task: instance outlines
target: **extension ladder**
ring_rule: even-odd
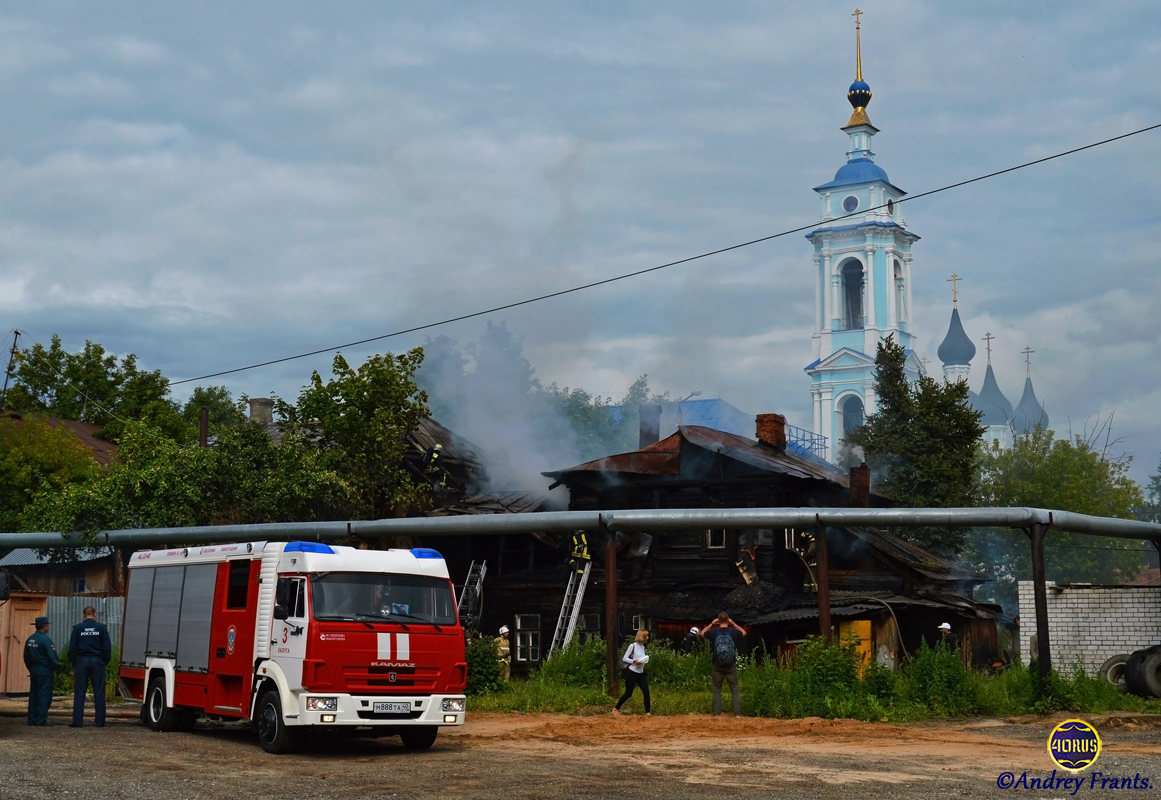
[[[574,568],[570,569],[570,575],[553,639],[548,653],[550,657],[555,650],[565,648],[573,638],[581,610],[585,590],[591,569],[591,561],[586,559],[584,563],[583,571],[578,571]]]
[[[469,610],[468,605],[468,598],[474,596],[476,608],[474,613],[477,618],[482,614],[482,591],[483,583],[486,572],[486,561],[477,562],[473,560],[470,566],[468,575],[460,594],[457,606],[457,610],[461,620]]]

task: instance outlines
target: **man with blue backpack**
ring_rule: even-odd
[[[716,717],[722,714],[721,687],[724,680],[730,686],[732,695],[733,714],[740,717],[741,711],[740,695],[738,686],[737,653],[745,632],[742,628],[732,621],[726,612],[721,612],[715,620],[701,630],[700,635],[709,642],[712,657],[713,712]]]

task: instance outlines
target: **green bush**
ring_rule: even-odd
[[[498,690],[501,686],[501,674],[498,647],[494,639],[486,637],[476,637],[468,640],[466,644],[467,682],[466,695],[478,696]]]
[[[712,663],[712,655],[707,647],[700,647],[692,653],[676,652],[668,642],[649,645],[648,652],[650,659],[647,668],[650,686],[671,689],[704,689],[710,686]]]
[[[606,673],[606,649],[604,641],[598,637],[591,637],[582,644],[575,640],[566,647],[556,651],[543,663],[538,673],[541,680],[554,685],[598,689],[605,687]]]
[[[1003,716],[1066,710],[1077,713],[1098,713],[1117,710],[1161,711],[1161,703],[1118,693],[1114,687],[1074,666],[1067,674],[1052,673],[1042,687],[1034,670],[1018,664],[995,675],[965,668],[958,650],[923,645],[912,659],[895,672],[879,664],[862,665],[854,641],[832,642],[811,636],[792,657],[772,657],[762,651],[738,661],[743,714],[766,717],[793,718],[813,716],[881,721],[897,721],[975,715]],[[541,712],[584,714],[607,712],[615,700],[606,694],[604,642],[597,638],[559,651],[526,680],[513,680],[473,700],[471,708],[478,711]],[[654,714],[710,713],[711,707],[711,658],[707,648],[695,653],[678,652],[665,642],[648,646],[650,661],[647,668]]]
[[[907,700],[937,716],[966,716],[976,711],[976,698],[971,686],[968,670],[964,667],[960,652],[941,643],[931,649],[923,639],[917,654],[904,668],[904,674]]]

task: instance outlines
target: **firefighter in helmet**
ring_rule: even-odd
[[[443,453],[443,445],[437,443],[426,451],[421,462],[421,468],[433,487],[446,488],[446,472],[440,463]]]
[[[591,557],[587,542],[587,535],[584,531],[572,532],[571,539],[572,547],[569,559],[570,569],[574,569],[579,574],[583,573],[586,565],[591,561]]]
[[[500,679],[504,681],[509,680],[510,674],[510,655],[509,628],[506,624],[499,628],[499,634],[494,640],[496,644],[499,657],[500,675]]]

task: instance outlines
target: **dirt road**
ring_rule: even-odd
[[[1059,719],[1000,720],[896,725],[810,719],[793,721],[699,717],[567,717],[551,715],[474,715],[463,729],[444,731],[430,752],[406,752],[395,738],[347,740],[290,756],[266,755],[243,726],[200,723],[196,732],[156,734],[129,720],[112,720],[105,729],[70,729],[61,717],[49,728],[28,728],[19,717],[0,717],[0,798],[139,798],[150,800],[177,798],[436,798],[630,798],[783,797],[791,799],[985,797],[1031,794],[1021,788],[1000,791],[996,777],[1005,772],[1043,779],[1053,772],[1044,746],[1048,732]],[[1101,733],[1105,748],[1095,769],[1109,776],[1146,778],[1161,788],[1161,717],[1120,716],[1089,717]],[[1087,782],[1075,797],[1124,796],[1125,792],[1089,788]],[[1039,797],[1067,797],[1071,791],[1031,791]]]

